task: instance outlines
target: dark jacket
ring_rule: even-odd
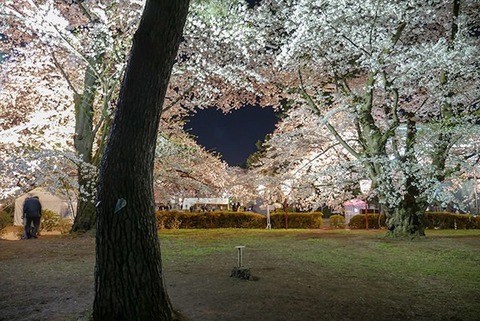
[[[41,217],[42,207],[40,202],[38,198],[32,197],[25,199],[25,201],[23,207],[23,214],[28,218],[34,218]]]

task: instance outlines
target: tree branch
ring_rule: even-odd
[[[72,90],[74,92],[74,96],[77,97],[80,95],[74,86],[69,77],[57,59],[54,52],[51,52],[52,57],[55,65],[59,70],[62,75],[67,82],[69,86]]]
[[[327,119],[325,125],[330,132],[344,148],[348,150],[355,158],[360,158],[361,156],[358,152],[353,149],[343,138],[338,132],[330,123]],[[321,113],[320,109],[313,100],[313,98],[309,95],[305,89],[302,76],[300,69],[298,69],[298,73],[300,82],[300,88],[304,97],[306,100],[309,106],[320,115],[321,115]]]

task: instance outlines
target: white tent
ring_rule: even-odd
[[[14,225],[19,226],[23,226],[23,221],[22,217],[23,213],[23,205],[26,198],[34,196],[38,196],[43,209],[47,209],[59,214],[60,218],[69,218],[73,219],[75,213],[74,212],[76,208],[76,204],[72,203],[41,188],[37,188],[19,197],[15,201]]]
[[[345,212],[345,223],[348,224],[351,218],[354,216],[362,213],[362,210],[364,210],[368,208],[368,204],[362,200],[357,199],[353,199],[343,203]]]
[[[214,207],[217,209],[225,210],[228,209],[229,202],[228,198],[184,198],[182,204],[182,208],[183,210],[187,210],[191,208],[192,206],[201,205],[212,207]]]

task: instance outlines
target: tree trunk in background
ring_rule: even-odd
[[[96,92],[95,87],[97,80],[92,70],[87,66],[84,82],[84,89],[83,94],[75,99],[75,117],[76,121],[75,128],[74,145],[77,155],[82,159],[83,163],[77,166],[77,170],[79,190],[79,195],[76,214],[72,230],[74,232],[83,232],[92,229],[95,225],[95,208],[93,203],[94,197],[94,189],[95,175],[91,173],[92,169],[88,168],[85,164],[92,164],[92,153],[94,137],[93,130],[93,106]]]
[[[170,75],[187,15],[189,0],[148,0],[146,4],[139,27],[135,35],[110,135],[100,169],[98,188],[95,282],[95,296],[93,308],[93,317],[95,321],[124,320],[176,320],[164,284],[159,241],[155,224],[153,190],[153,164],[157,133],[163,103]]]
[[[397,207],[388,211],[386,213],[386,223],[392,236],[408,236],[412,237],[421,236],[425,236],[425,225],[424,218],[428,203],[420,196],[420,192],[414,184],[414,178],[408,178],[407,181],[408,187],[403,199]]]
[[[91,174],[85,175],[81,172],[82,170],[80,167],[78,170],[78,182],[80,191],[79,194],[79,198],[77,202],[77,210],[73,226],[72,227],[72,232],[85,232],[90,230],[95,227],[96,216],[96,212],[94,204],[91,199],[94,195],[94,189],[92,185],[95,182],[92,179]]]
[[[414,114],[407,114],[405,145],[405,150],[404,154],[400,159],[402,163],[406,165],[407,170],[403,170],[403,174],[405,178],[404,186],[405,192],[400,202],[396,208],[390,210],[386,215],[387,219],[386,223],[392,235],[407,235],[411,237],[421,236],[425,236],[425,228],[424,215],[427,208],[428,204],[423,192],[417,184],[420,179],[416,175],[415,171],[411,170],[414,164],[418,164],[419,160],[414,152],[418,135],[418,127],[416,121],[414,121]]]
[[[414,237],[419,236],[425,236],[425,230],[424,215],[426,207],[425,208],[417,206],[418,205],[414,203],[397,207],[390,215],[386,212],[387,218],[386,224],[389,228],[392,235],[397,237],[397,235]]]

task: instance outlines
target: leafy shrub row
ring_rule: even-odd
[[[286,227],[290,228],[307,229],[316,229],[322,227],[323,219],[322,220],[323,214],[320,212],[314,212],[310,213],[287,213],[287,218],[285,218],[285,213],[275,213],[270,216],[272,228],[284,228]]]
[[[444,212],[425,212],[425,222],[426,228],[433,229],[480,229],[480,216],[476,217],[472,215],[463,214],[459,214]]]
[[[45,208],[42,212],[40,227],[40,232],[45,231],[49,231],[57,230],[64,234],[69,232],[71,228],[72,224],[71,219],[63,219],[56,213],[50,210],[45,210]]]
[[[177,211],[157,211],[156,214],[157,229],[176,229],[183,228],[187,229],[204,228],[256,228],[265,227],[264,222],[264,217],[259,214],[248,212],[222,212],[218,211],[212,212],[202,212],[196,213]]]
[[[266,216],[260,214],[249,212],[232,212],[228,211],[202,212],[196,213],[177,211],[156,211],[156,223],[158,229],[173,229],[224,228],[266,228]],[[293,213],[288,215],[288,228],[317,228],[321,227],[322,221],[322,217],[321,213],[303,214]],[[273,228],[285,228],[285,214],[271,214],[271,224]]]
[[[6,227],[10,225],[12,225],[13,221],[13,217],[9,214],[6,212],[2,212],[4,211],[0,212],[0,231],[4,229]]]
[[[379,229],[380,227],[384,227],[386,226],[385,221],[385,215],[383,214],[368,214],[368,228],[371,229]],[[366,227],[366,219],[365,214],[359,214],[352,217],[349,222],[348,225],[351,229],[365,229]]]
[[[67,233],[71,230],[72,223],[70,219],[62,219],[58,214],[52,211],[44,209],[42,212],[40,227],[40,232],[45,231],[50,231],[57,230],[62,233]],[[12,226],[13,222],[13,218],[12,215],[5,212],[0,212],[0,231],[1,231],[8,226]],[[18,230],[19,236],[22,236],[24,232],[24,227],[19,225]]]
[[[430,229],[480,229],[480,216],[475,217],[471,215],[450,213],[446,212],[426,212],[424,218],[425,228]],[[368,214],[368,227],[374,229],[386,226],[385,221],[385,216],[382,214]],[[351,229],[365,229],[366,226],[365,221],[365,214],[359,214],[352,217],[348,225]]]
[[[345,217],[341,215],[331,215],[329,219],[329,222],[330,228],[335,229],[341,229],[345,228]]]

